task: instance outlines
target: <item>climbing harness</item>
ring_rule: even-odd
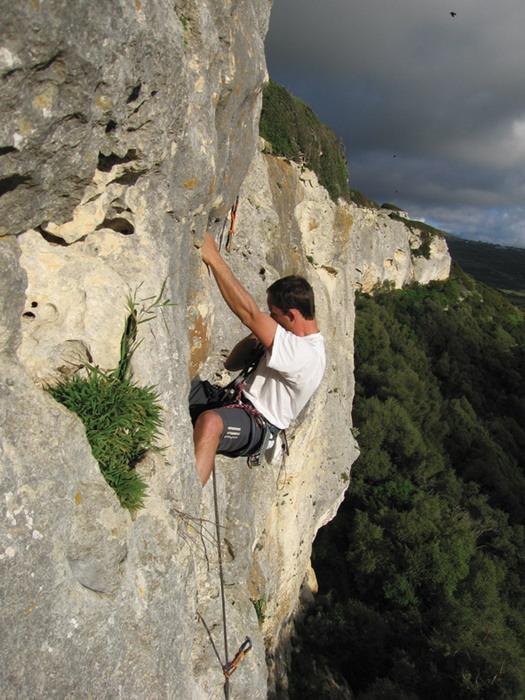
[[[235,230],[235,225],[236,221],[237,211],[239,200],[239,196],[237,196],[234,204],[232,207],[230,214],[230,225],[227,238],[226,247],[226,251],[230,251],[231,244]]]
[[[266,451],[272,447],[276,442],[281,434],[284,434],[284,443],[288,454],[288,449],[285,432],[268,421],[242,393],[247,386],[247,380],[256,369],[260,358],[265,350],[261,350],[260,354],[235,377],[223,390],[221,399],[223,408],[241,408],[246,412],[253,416],[262,431],[262,438],[256,450],[247,456],[247,463],[249,467],[259,466]]]
[[[247,458],[247,463],[250,468],[260,465],[266,451],[272,447],[278,439],[278,436],[285,431],[283,431],[267,421],[262,415],[259,419],[263,432],[263,436],[260,444],[256,452],[251,453]]]

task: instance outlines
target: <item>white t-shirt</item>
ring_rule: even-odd
[[[243,392],[261,414],[271,423],[281,429],[286,429],[297,416],[320,384],[324,373],[326,362],[323,336],[319,333],[302,336],[297,336],[278,325],[272,347],[265,352],[255,371],[248,381],[249,386]]]

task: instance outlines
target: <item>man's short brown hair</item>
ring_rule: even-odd
[[[267,291],[269,303],[287,313],[291,309],[295,309],[299,310],[305,319],[310,320],[315,317],[315,305],[313,289],[305,278],[298,276],[290,275],[278,280],[268,287]]]

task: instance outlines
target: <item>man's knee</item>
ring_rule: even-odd
[[[219,414],[212,410],[205,410],[197,419],[195,425],[195,430],[202,434],[213,436],[220,438],[224,428],[223,421]]]

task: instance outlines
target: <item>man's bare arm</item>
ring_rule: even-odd
[[[231,310],[241,321],[261,342],[267,349],[272,346],[278,324],[267,314],[261,311],[253,298],[244,288],[234,275],[218,250],[214,240],[210,233],[205,233],[203,244],[200,250],[202,259],[211,269],[222,296]]]
[[[225,361],[224,366],[229,371],[238,371],[243,369],[256,361],[261,354],[262,350],[262,346],[255,334],[251,334],[244,338],[236,344]]]

